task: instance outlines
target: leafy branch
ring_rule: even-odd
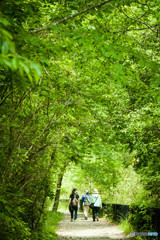
[[[152,28],[153,27],[149,25],[145,22],[140,20],[141,17],[145,15],[142,15],[140,18],[136,19],[129,16],[123,11],[121,12],[129,19],[133,20],[137,22],[139,22],[143,24],[149,29],[154,32],[157,33],[157,31]]]
[[[77,13],[66,17],[55,23],[45,26],[44,27],[33,30],[32,30],[28,33],[35,33],[49,29],[50,27],[54,27],[68,20],[76,17],[80,15],[96,8],[99,8],[104,5],[114,0],[106,0],[108,1],[104,1],[100,3],[94,5],[81,11]]]

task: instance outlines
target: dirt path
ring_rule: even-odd
[[[78,218],[75,222],[71,222],[70,217],[70,213],[66,211],[63,211],[64,215],[64,219],[60,222],[57,232],[59,240],[71,239],[74,240],[80,240],[84,239],[89,240],[112,240],[110,239],[119,240],[130,239],[123,235],[123,231],[119,230],[117,226],[113,224],[108,222],[105,218],[99,220],[101,221],[97,221],[93,222],[92,218],[90,215],[88,220],[85,220],[84,217],[83,213],[78,213]]]

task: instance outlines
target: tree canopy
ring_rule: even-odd
[[[47,197],[56,200],[57,191],[60,187],[66,169],[76,163],[89,178],[102,189],[106,189],[106,197],[108,193],[112,193],[112,201],[114,201],[114,193],[122,187],[123,179],[131,173],[143,190],[141,195],[148,205],[159,206],[160,179],[159,175],[160,165],[159,157],[160,153],[159,135],[160,131],[159,115],[160,85],[160,65],[158,52],[160,47],[160,11],[159,1],[135,0],[111,0],[103,1],[93,0],[89,1],[81,0],[59,0],[55,1],[49,0],[2,0],[0,4],[1,13],[0,26],[0,127],[1,134],[0,147],[1,158],[0,167],[0,229],[3,239],[29,239],[33,238],[44,210]]]

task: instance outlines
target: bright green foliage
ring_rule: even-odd
[[[34,62],[29,60],[26,58],[21,56],[16,53],[12,35],[5,29],[9,25],[7,20],[1,17],[0,22],[2,24],[2,28],[0,28],[1,39],[0,40],[0,53],[1,51],[0,58],[0,63],[5,69],[7,71],[11,70],[12,72],[16,72],[20,75],[19,78],[23,78],[23,75],[26,75],[30,81],[31,82],[33,81],[33,77],[36,83],[41,75],[41,69],[40,65],[35,64]],[[22,87],[25,84],[21,81],[23,80],[17,79],[15,76],[14,80],[17,87],[18,87],[20,83]]]
[[[43,227],[39,229],[38,234],[37,232],[34,236],[33,235],[34,239],[38,239],[51,240],[57,239],[57,234],[54,232],[56,232],[58,223],[63,219],[63,214],[59,212],[47,211],[46,211],[42,219],[41,218],[40,226],[44,226]]]
[[[6,1],[2,0],[0,4],[1,11],[0,42],[0,126],[1,135],[0,186],[2,218],[0,225],[1,232],[4,236],[4,240],[9,238],[4,234],[9,230],[11,239],[29,239],[31,234],[35,233],[44,210],[47,196],[53,199],[56,191],[59,176],[64,174],[66,166],[70,163],[79,163],[84,173],[91,177],[93,186],[100,186],[106,196],[111,195],[114,202],[117,198],[116,192],[122,189],[123,176],[127,176],[129,170],[135,176],[132,187],[137,183],[143,191],[139,199],[144,198],[149,205],[159,206],[159,171],[160,167],[159,162],[159,79],[160,75],[159,68],[159,6],[158,1],[130,0],[121,1],[111,0],[104,3],[95,1],[38,1],[32,0]],[[20,225],[24,230],[20,232]],[[18,220],[13,222],[12,218]]]

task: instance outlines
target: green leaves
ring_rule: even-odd
[[[46,196],[51,197],[55,194],[58,176],[62,173],[68,163],[80,163],[75,173],[75,183],[79,184],[79,178],[87,175],[86,188],[89,181],[90,189],[97,185],[104,193],[104,198],[110,197],[111,201],[133,201],[136,183],[144,195],[136,198],[141,199],[145,198],[150,203],[159,203],[159,189],[156,184],[159,180],[158,172],[159,168],[159,101],[159,58],[158,53],[160,48],[157,23],[159,18],[157,11],[158,7],[156,1],[147,2],[144,6],[145,1],[113,1],[109,4],[69,20],[63,21],[64,17],[77,13],[86,8],[94,5],[96,1],[78,1],[58,2],[21,0],[23,1],[3,1],[3,11],[5,15],[0,21],[2,25],[0,29],[1,36],[0,43],[0,73],[1,147],[0,152],[2,156],[1,165],[1,195],[5,202],[7,215],[5,220],[6,226],[11,226],[12,230],[10,234],[14,236],[14,228],[10,224],[11,219],[9,214],[13,205],[19,204],[14,215],[16,219],[15,229],[18,229],[19,239],[29,238],[27,232],[24,238],[21,229],[36,231],[37,226],[45,205]],[[44,27],[45,30],[35,34],[26,32],[32,29]],[[57,26],[45,27],[58,22]],[[148,191],[154,196],[146,196]],[[125,189],[123,179],[127,183]],[[7,192],[7,199],[3,197]],[[11,204],[6,203],[11,200]]]
[[[1,37],[0,46],[0,63],[2,67],[9,68],[11,71],[16,72],[22,76],[26,75],[32,84],[33,83],[38,83],[38,81],[42,73],[40,65],[37,64],[32,61],[31,61],[26,58],[19,55],[15,52],[15,48],[14,44],[12,40],[13,39],[11,34],[6,30],[5,31],[4,26],[8,26],[8,22],[4,19],[2,17],[1,22],[3,27],[1,27],[0,30]],[[14,81],[18,84],[16,85],[19,86],[19,80],[18,82]],[[23,81],[21,83],[23,86]]]

